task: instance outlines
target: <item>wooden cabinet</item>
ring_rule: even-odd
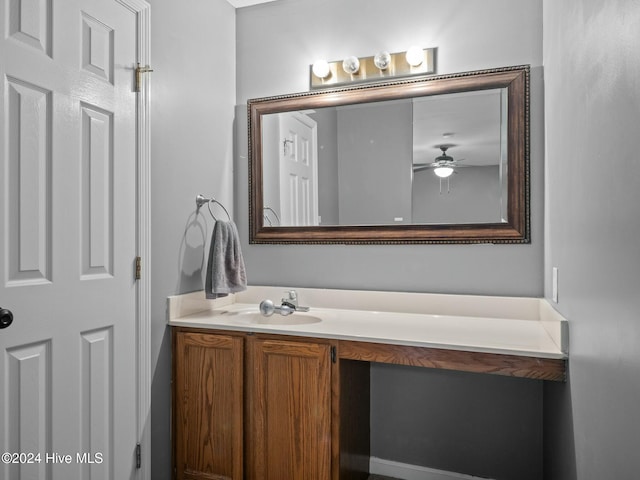
[[[370,449],[370,363],[375,362],[549,380],[564,381],[565,360],[500,354],[338,340],[333,340],[179,327],[173,327],[173,443],[174,479],[183,480],[367,480],[369,471]]]
[[[180,332],[174,334],[174,375],[173,396],[174,476],[176,480],[241,480],[243,476],[243,377],[244,339],[240,336],[223,335],[193,332]]]
[[[542,380],[565,381],[566,360],[560,359],[344,340],[334,340],[245,332],[237,332],[177,326],[173,328],[173,450],[174,480],[367,480],[369,472],[370,450],[370,363],[374,362],[509,376]]]
[[[174,476],[176,480],[243,480],[330,480],[332,476],[332,387],[332,346],[328,341],[297,339],[236,333],[209,333],[198,330],[174,329],[173,336],[174,393],[173,426]]]
[[[247,400],[247,432],[246,451],[247,478],[257,480],[281,480],[286,479],[329,480],[331,473],[331,348],[328,344],[298,341],[252,338],[247,341],[247,367],[246,378]]]

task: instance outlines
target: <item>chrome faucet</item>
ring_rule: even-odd
[[[281,299],[281,306],[276,306],[271,300],[267,299],[262,301],[259,306],[261,314],[265,316],[269,316],[276,312],[284,316],[289,315],[297,311],[302,312],[309,312],[310,307],[299,306],[298,301],[297,292],[293,290],[286,291],[287,297]]]
[[[290,290],[284,293],[288,294],[287,295],[287,297],[281,300],[283,305],[287,305],[291,307],[292,308],[297,309],[298,305],[297,292],[294,290]]]
[[[281,299],[282,305],[286,305],[292,308],[296,311],[304,312],[308,312],[310,309],[310,307],[303,307],[298,304],[298,300],[297,291],[293,290],[286,291],[287,297]]]

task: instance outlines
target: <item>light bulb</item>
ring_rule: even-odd
[[[454,169],[450,167],[438,167],[434,169],[434,173],[441,178],[446,178],[453,174]]]
[[[344,72],[352,75],[357,73],[360,67],[360,63],[358,58],[354,56],[351,56],[344,59],[342,64]]]
[[[315,76],[321,79],[323,79],[330,75],[330,67],[327,61],[322,59],[315,61],[312,67],[312,71]]]
[[[405,56],[407,63],[413,67],[416,67],[422,64],[424,57],[424,53],[423,49],[417,46],[411,46],[407,51]]]
[[[391,56],[388,52],[384,51],[379,53],[374,56],[374,62],[375,66],[381,70],[386,70],[389,66],[391,62]]]

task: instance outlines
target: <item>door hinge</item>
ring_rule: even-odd
[[[141,257],[139,256],[137,256],[135,260],[135,280],[140,280],[141,278]]]
[[[135,89],[136,93],[141,91],[142,79],[142,74],[145,73],[153,72],[149,65],[144,66],[140,66],[139,62],[136,69],[135,70],[135,83],[136,81]]]
[[[330,353],[331,351],[331,359],[332,363],[336,363],[337,361],[337,351],[335,346],[331,346]]]
[[[136,469],[140,469],[141,467],[141,445],[138,443],[136,446]]]

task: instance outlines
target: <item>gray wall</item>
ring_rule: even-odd
[[[237,217],[250,284],[359,289],[539,296],[543,294],[543,149],[542,44],[542,0],[395,0],[322,0],[286,0],[237,10],[236,202]],[[438,74],[523,64],[532,64],[531,146],[532,210],[532,245],[472,246],[455,245],[353,246],[248,245],[247,136],[246,99],[308,90],[308,65],[318,58],[336,60],[349,55],[368,56],[380,50],[402,51],[412,44],[438,47]],[[501,383],[482,376],[473,384],[458,381],[457,375],[444,373],[444,381],[435,381],[431,371],[418,370],[408,379],[404,375],[390,388],[393,375],[373,367],[372,430],[377,434],[372,453],[379,457],[433,467],[436,462],[424,445],[456,441],[458,431],[466,430],[466,417],[443,424],[421,402],[434,391],[442,402],[452,404],[462,400],[474,421],[481,422],[482,411],[474,408],[474,399],[481,389],[488,403],[519,405],[521,397],[531,399],[518,412],[519,429],[532,434],[519,436],[515,441],[507,435],[514,420],[513,411],[497,411],[493,427],[470,432],[466,442],[492,452],[485,459],[483,472],[500,479],[539,479],[542,466],[540,424],[542,385],[536,382]],[[401,434],[407,441],[401,457],[394,445],[398,438],[383,419],[391,406],[403,398],[410,400],[404,413],[415,422],[407,422]],[[479,474],[472,447],[446,463],[447,469]],[[505,457],[502,452],[515,448],[526,453],[524,457]]]
[[[414,173],[412,197],[412,214],[414,223],[497,223],[501,221],[501,186],[499,166],[488,165],[480,167],[458,168],[449,178],[449,182],[444,178],[440,184],[439,179],[430,169],[419,171]],[[506,199],[506,191],[504,197]]]
[[[269,221],[276,225],[278,224],[278,219],[282,219],[280,200],[280,143],[279,139],[280,133],[280,129],[278,115],[266,115],[262,123],[263,135],[263,162],[266,167],[263,177],[263,197],[264,207],[268,207],[274,210],[276,214],[269,210],[265,210],[265,215]]]
[[[541,382],[480,374],[434,370],[380,364],[371,370],[373,420],[371,426],[371,448],[373,456],[411,464],[422,465],[441,470],[467,473],[482,478],[509,480],[541,480],[543,470],[543,411]]]
[[[402,218],[409,224],[411,216],[411,174],[413,134],[412,127],[412,105],[409,100],[342,107],[338,109],[337,119],[338,141],[338,174],[340,205],[339,223],[343,225],[372,224],[394,224],[394,218]]]
[[[195,215],[195,194],[215,195],[232,212],[233,171],[232,148],[235,84],[235,11],[225,0],[194,0],[187,3],[151,0],[151,46],[153,74],[151,92],[151,193],[152,197],[151,212],[151,260],[143,259],[143,268],[148,264],[151,270],[152,364],[153,369],[151,426],[152,444],[152,479],[157,480],[171,479],[170,424],[170,341],[165,310],[166,296],[202,289],[201,271],[204,252],[212,223],[205,208],[206,215]]]
[[[338,173],[337,128],[337,110],[331,107],[316,109],[315,113],[308,115],[318,123],[317,139],[318,143],[318,183],[324,187],[318,193],[318,206],[321,219],[320,224],[325,225],[335,225],[339,223],[339,206]]]
[[[546,388],[548,468],[545,478],[552,480],[637,479],[640,471],[640,255],[638,239],[640,235],[640,137],[637,132],[640,121],[640,10],[637,0],[617,0],[604,2],[597,0],[544,0],[544,54],[546,101],[547,225],[546,272],[545,292],[550,297],[551,266],[559,267],[559,310],[569,319],[571,338],[569,381],[566,385],[552,385]]]

